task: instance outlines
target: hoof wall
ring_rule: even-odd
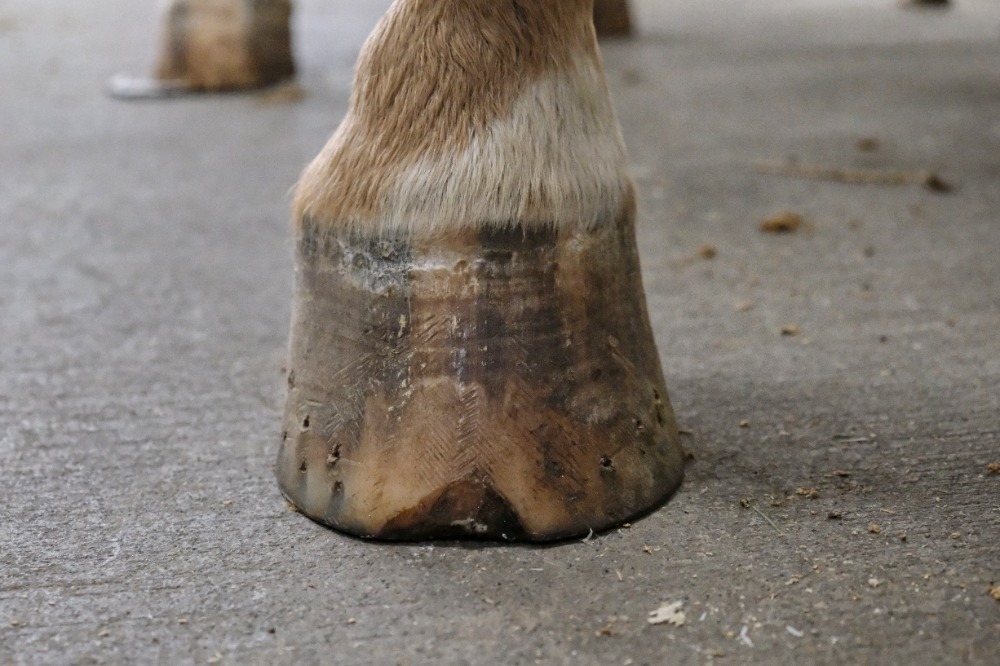
[[[611,527],[658,506],[676,489],[682,477],[683,457],[645,307],[632,225],[624,221],[599,231],[487,231],[423,242],[386,238],[371,239],[318,229],[306,220],[300,233],[284,433],[276,474],[283,492],[306,516],[358,536],[398,540],[459,537],[540,541],[568,538]]]

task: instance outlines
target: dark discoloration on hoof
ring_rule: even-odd
[[[507,501],[486,481],[475,476],[471,479],[456,482],[431,501],[422,502],[412,509],[403,512],[388,522],[376,537],[389,540],[429,538],[473,538],[503,540],[524,539],[525,532],[516,513]],[[468,516],[463,519],[456,516]]]

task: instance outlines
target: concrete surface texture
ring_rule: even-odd
[[[460,543],[385,546],[345,538],[288,510],[274,483],[292,272],[287,209],[289,188],[344,113],[355,52],[387,2],[303,0],[296,17],[302,90],[124,105],[105,98],[101,87],[111,73],[149,71],[155,51],[154,3],[0,0],[0,664],[174,663],[181,664],[681,664],[1000,663],[1000,603],[989,591],[1000,579],[1000,471],[1000,320],[1000,3],[958,0],[950,11],[903,10],[894,0],[635,2],[638,39],[606,44],[605,57],[640,191],[639,237],[652,316],[671,393],[691,457],[684,487],[666,506],[624,529],[546,548]],[[804,220],[791,234],[762,233],[760,221],[787,210]],[[954,186],[948,194],[905,182],[930,171]],[[761,161],[779,161],[779,173],[764,173]],[[859,172],[867,184],[833,182]]]

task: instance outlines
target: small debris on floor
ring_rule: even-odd
[[[939,193],[948,193],[954,190],[953,185],[936,174],[929,172],[923,175],[921,184],[928,190]]]
[[[988,589],[989,595],[996,601],[1000,602],[1000,585],[995,584],[991,583]]]
[[[953,185],[936,173],[924,170],[914,171],[867,169],[837,168],[783,161],[763,161],[756,164],[757,173],[833,182],[844,184],[893,186],[918,185],[937,193],[947,193],[954,189]]]
[[[739,427],[745,429],[750,427],[750,423],[749,420],[744,419],[739,422]]]
[[[805,634],[801,631],[795,628],[790,625],[787,625],[786,628],[787,633],[797,638],[802,638]]]
[[[873,588],[878,588],[882,583],[883,582],[878,579],[874,577],[873,577],[868,580],[868,585]]]
[[[752,510],[768,523],[776,532],[780,536],[784,536],[784,534],[775,522],[757,506],[753,504],[753,500],[749,499],[741,499],[740,503],[743,508],[748,508]]]
[[[1000,474],[1000,462],[994,462],[987,465],[986,470],[987,468],[987,474],[992,475]]]
[[[781,331],[781,335],[787,337],[793,337],[799,335],[801,331],[800,327],[793,324],[782,327]]]
[[[869,153],[878,151],[881,146],[881,141],[876,137],[870,136],[860,138],[857,140],[855,145],[858,151]]]
[[[873,523],[868,526],[868,531],[873,534],[880,534],[882,530],[880,526],[876,524]]]
[[[800,487],[795,489],[795,494],[801,497],[805,497],[809,499],[816,499],[820,498],[821,494],[819,490],[815,488],[810,488]]]
[[[749,629],[748,626],[743,626],[739,637],[741,643],[753,649],[754,645],[748,634]]]
[[[737,312],[747,312],[754,309],[755,305],[753,302],[747,301],[743,301],[736,304],[735,308]]]
[[[843,517],[843,513],[840,511],[830,511],[827,516],[829,520],[841,520]]]
[[[706,244],[701,247],[698,252],[699,256],[703,259],[708,260],[714,259],[718,255],[718,251],[715,246],[710,244]]]
[[[849,477],[851,472],[840,469],[836,470],[834,470],[833,475],[839,477]]]
[[[609,637],[613,636],[613,629],[611,625],[605,625],[596,631],[595,634],[598,637]]]
[[[799,230],[806,220],[802,215],[792,212],[783,212],[768,218],[761,222],[760,226],[760,230],[766,233],[773,233],[777,234],[788,233],[793,233]]]
[[[682,611],[683,603],[679,601],[661,605],[658,609],[650,612],[647,620],[649,624],[657,625],[664,624],[670,624],[678,627],[683,626],[686,620],[686,614]]]

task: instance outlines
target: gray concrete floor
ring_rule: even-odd
[[[655,331],[691,460],[683,489],[666,506],[627,529],[546,548],[447,543],[388,546],[355,541],[316,525],[285,507],[271,475],[279,431],[291,275],[287,191],[344,112],[355,52],[386,2],[304,0],[297,17],[304,100],[294,105],[263,96],[229,96],[140,104],[115,103],[101,95],[105,78],[118,71],[147,72],[154,50],[154,3],[0,0],[0,664],[163,663],[789,664],[1000,664],[1000,605],[987,591],[1000,577],[1000,475],[987,471],[1000,457],[1000,11],[994,0],[960,0],[950,12],[902,10],[893,0],[636,2],[642,37],[606,46],[605,55],[641,193],[640,238]],[[792,158],[829,167],[935,171],[956,186],[949,195],[911,186],[850,185],[758,173],[757,161]],[[800,232],[782,236],[760,233],[759,221],[787,209],[806,217]],[[684,626],[649,625],[646,615],[666,602],[683,602]],[[866,136],[876,139],[873,152],[857,149]]]

